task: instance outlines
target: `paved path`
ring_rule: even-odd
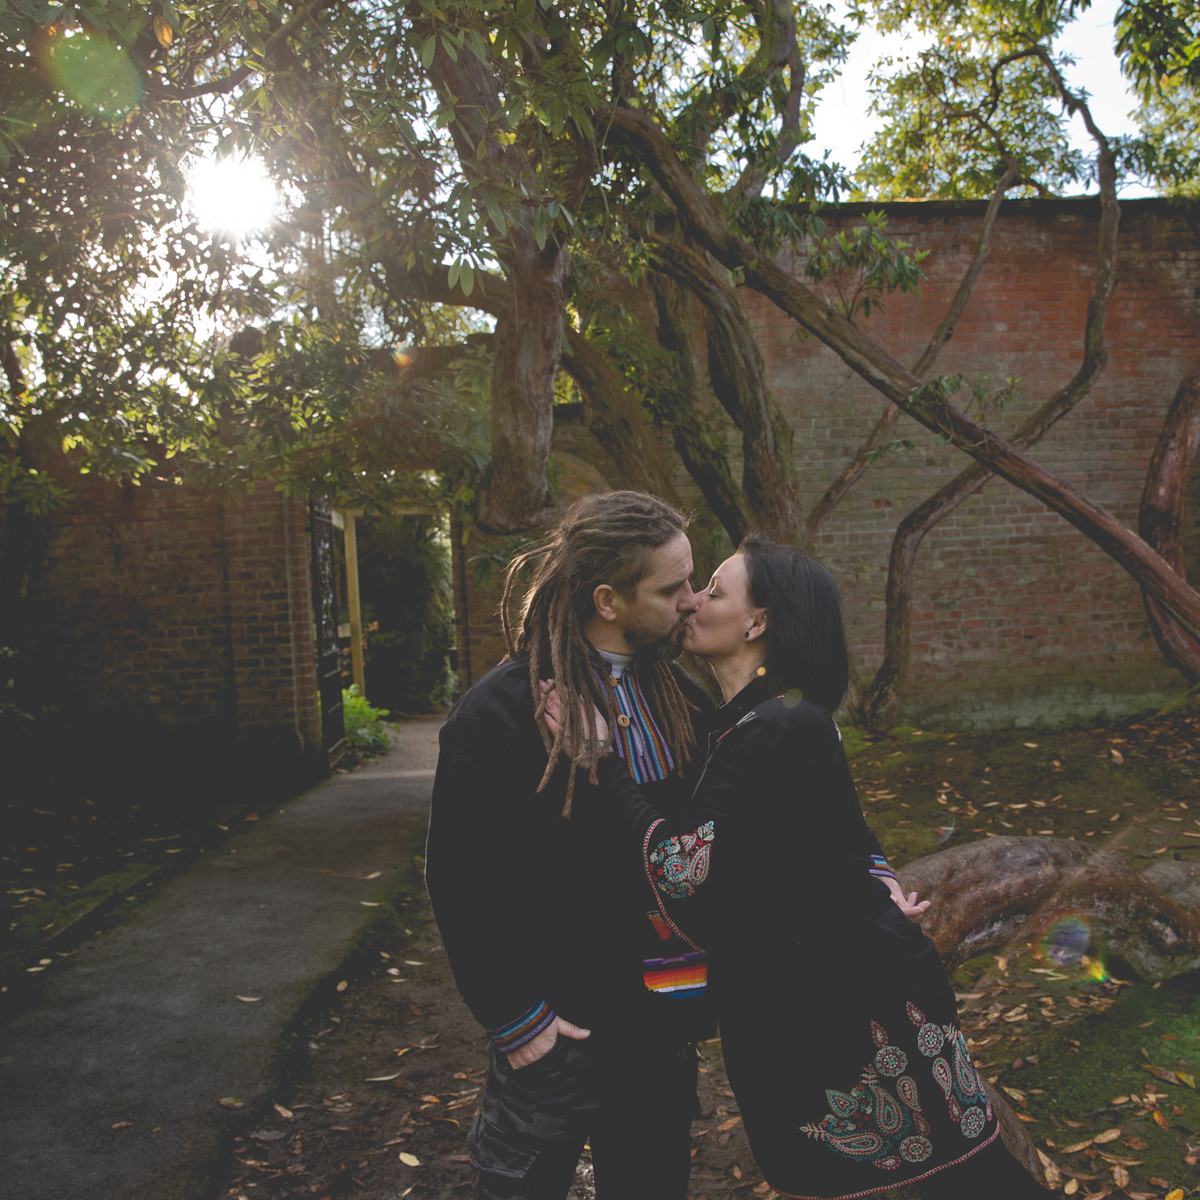
[[[355,772],[339,775],[279,807],[157,888],[116,927],[96,936],[46,974],[37,1004],[0,1031],[0,1199],[5,1200],[200,1200],[222,1178],[230,1110],[217,1101],[238,1098],[250,1107],[264,1102],[279,1080],[291,1024],[314,994],[331,985],[384,895],[411,876],[414,855],[421,854],[441,716],[404,722],[389,753]]]

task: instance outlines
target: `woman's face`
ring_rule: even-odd
[[[709,660],[721,658],[738,652],[747,645],[746,631],[761,629],[763,610],[754,607],[750,595],[744,556],[736,554],[723,562],[714,573],[707,588],[696,595],[699,606],[685,623],[683,646],[685,650]]]

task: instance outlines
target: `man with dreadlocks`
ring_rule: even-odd
[[[691,792],[695,738],[692,714],[709,707],[700,690],[676,667],[685,619],[694,609],[691,550],[683,516],[652,496],[626,491],[584,498],[573,505],[541,545],[514,558],[506,577],[501,615],[510,657],[472,686],[443,725],[427,847],[427,885],[458,988],[490,1038],[489,1072],[467,1145],[475,1170],[475,1200],[562,1200],[570,1187],[581,1150],[590,1140],[598,1200],[685,1200],[690,1162],[690,1123],[697,1110],[695,1042],[713,1033],[702,955],[680,942],[644,903],[645,882],[624,856],[584,834],[570,816],[575,793],[596,786],[596,709],[607,716],[615,751],[658,808],[680,811]],[[552,736],[546,720],[546,681],[552,679],[560,700],[561,724]],[[509,612],[519,574],[532,570],[515,626]]]

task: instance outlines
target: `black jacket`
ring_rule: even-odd
[[[958,1026],[954,995],[932,942],[895,905],[880,875],[887,865],[860,809],[837,727],[828,712],[794,694],[774,698],[757,682],[719,712],[707,767],[685,815],[669,820],[606,759],[601,772],[601,793],[622,796],[622,807],[585,803],[578,818],[602,838],[606,827],[622,819],[626,852],[637,859],[670,920],[708,952],[710,988],[720,1024],[725,1062],[757,1163],[774,1189],[786,1196],[817,1198],[864,1196],[910,1183],[970,1155],[996,1137],[997,1123]]]
[[[568,768],[562,765],[543,792],[536,792],[548,759],[534,720],[526,659],[500,664],[472,686],[453,708],[441,731],[426,858],[426,883],[457,985],[476,1018],[493,1034],[547,1004],[560,1016],[608,1038],[687,1041],[710,1035],[715,1025],[707,999],[655,996],[643,986],[641,961],[649,927],[646,914],[652,905],[638,863],[561,816]],[[645,795],[666,812],[681,812],[694,782],[694,769],[688,779],[677,776],[645,785]],[[702,692],[679,672],[686,695],[703,704]],[[582,774],[576,780],[576,801],[589,788]]]

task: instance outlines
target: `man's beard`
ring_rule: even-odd
[[[685,621],[680,621],[667,634],[652,636],[645,631],[634,628],[626,630],[624,635],[636,662],[644,664],[675,661],[682,652],[682,645],[685,633]]]

